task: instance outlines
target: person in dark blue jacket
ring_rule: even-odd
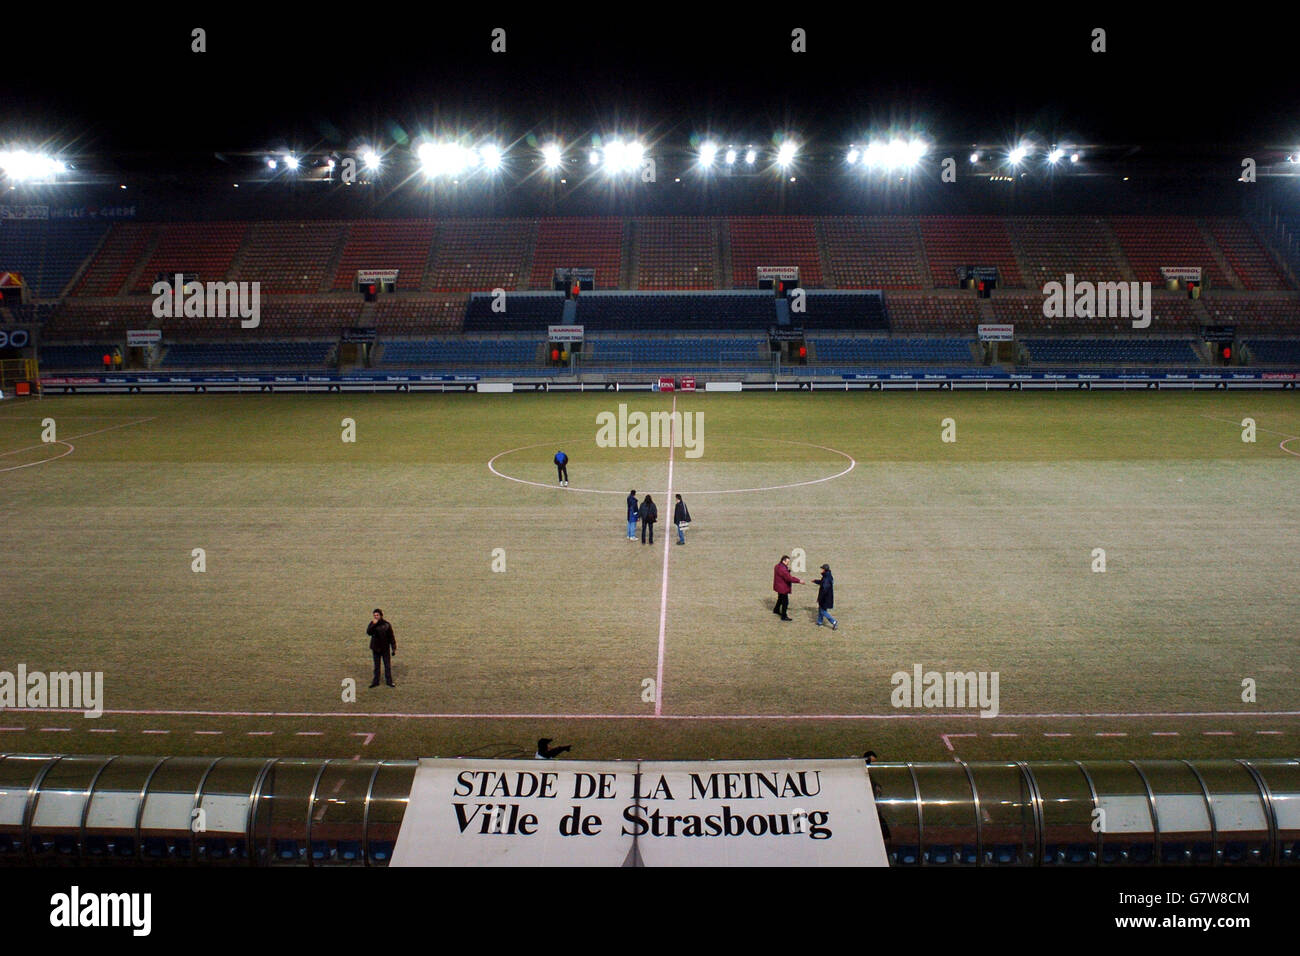
[[[831,621],[832,630],[837,630],[838,622],[829,612],[833,605],[834,600],[833,587],[833,578],[829,564],[822,564],[821,569],[821,577],[814,583],[818,585],[818,617],[816,622],[817,626],[823,626],[823,619]]]
[[[568,485],[567,463],[569,459],[566,453],[561,450],[557,452],[554,458],[554,462],[557,468],[557,479],[562,487]]]
[[[636,527],[639,516],[639,506],[634,488],[630,492],[626,501],[627,505],[627,538],[634,541],[636,537]]]

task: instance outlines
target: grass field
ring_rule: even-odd
[[[32,710],[0,712],[0,751],[417,757],[528,754],[538,736],[551,736],[582,758],[820,757],[875,751],[885,760],[1234,756],[1296,756],[1300,723],[1300,439],[1300,404],[1295,393],[817,393],[771,394],[164,396],[64,397],[0,406],[0,671],[104,671],[104,716]],[[671,452],[671,483],[695,518],[685,548],[672,544],[669,449],[597,447],[596,417],[601,411],[670,409],[704,416],[702,455]],[[922,670],[998,672],[1001,714],[891,706],[892,673]],[[834,567],[839,631],[814,627],[816,588],[796,586],[788,626],[772,616],[772,564],[798,548],[806,555],[806,582],[823,561]],[[364,630],[373,607],[383,607],[396,631],[395,688],[368,689],[371,662]],[[660,503],[655,548],[627,541],[623,500],[631,487]],[[571,487],[556,488],[552,454],[569,452]],[[54,418],[60,444],[41,441],[43,418]],[[1242,442],[1242,418],[1255,418],[1259,440]],[[355,420],[356,443],[341,441],[343,418]],[[957,441],[941,442],[941,420],[951,417]],[[206,572],[192,571],[193,548],[205,549]],[[1243,679],[1256,683],[1256,702],[1242,702]],[[1093,572],[1094,548],[1105,549],[1106,572]],[[357,681],[356,702],[341,700],[346,679]]]

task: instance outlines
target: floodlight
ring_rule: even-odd
[[[547,169],[553,169],[557,168],[561,165],[562,157],[562,152],[560,148],[557,144],[551,143],[543,147],[542,152],[544,163]]]
[[[479,148],[479,156],[485,169],[490,171],[494,171],[500,168],[502,161],[502,153],[499,147],[494,144],[487,144]]]
[[[755,163],[757,156],[756,152],[752,147],[746,151],[744,159],[746,164],[751,165]]]
[[[793,162],[797,149],[796,144],[787,140],[780,145],[777,154],[777,163],[780,167],[785,168],[789,166]]]
[[[700,146],[698,157],[699,164],[703,167],[708,168],[714,164],[718,150],[717,144],[710,141],[706,141]]]
[[[724,161],[728,166],[735,164],[737,157],[737,151],[733,148],[729,148],[726,152],[724,159]]]

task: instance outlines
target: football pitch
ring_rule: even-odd
[[[0,752],[404,757],[530,755],[539,736],[573,746],[572,757],[670,759],[850,756],[872,748],[884,760],[1297,756],[1300,727],[1300,409],[1295,392],[1075,392],[422,394],[60,397],[0,404],[0,672],[103,672],[102,717],[49,708],[0,711]],[[598,439],[598,415],[617,419],[676,409],[695,447],[632,447]],[[903,672],[909,691],[918,672],[997,675],[997,707],[898,697]],[[395,687],[369,688],[372,661],[364,628],[380,606],[396,632]],[[660,513],[654,548],[626,538],[625,497],[652,494]],[[795,558],[790,624],[773,617],[772,567],[784,553]],[[818,566],[833,567],[838,630],[815,626]],[[672,495],[681,493],[694,519],[682,547],[671,528]],[[571,485],[558,488],[552,455],[567,451]],[[1255,420],[1256,441],[1243,441],[1243,418]]]

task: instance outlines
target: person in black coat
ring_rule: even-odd
[[[642,524],[641,539],[643,544],[647,544],[647,529],[649,534],[649,544],[654,544],[654,525],[657,520],[657,507],[648,493],[641,504],[639,514]]]
[[[370,647],[373,653],[374,665],[373,679],[370,688],[377,687],[379,683],[381,659],[383,664],[386,684],[390,687],[395,687],[391,671],[391,656],[396,654],[395,636],[391,624],[384,619],[382,610],[377,608],[373,612],[373,619],[367,628],[367,633],[370,637]]]
[[[684,503],[680,494],[677,493],[673,519],[677,529],[678,537],[677,543],[680,545],[685,545],[684,528],[689,525],[691,518],[689,512]]]
[[[818,611],[817,626],[823,626],[823,619],[831,621],[832,630],[837,630],[838,624],[836,620],[829,612],[834,603],[833,584],[834,584],[831,570],[828,564],[821,565],[822,576],[815,583],[819,586],[818,597]]]

